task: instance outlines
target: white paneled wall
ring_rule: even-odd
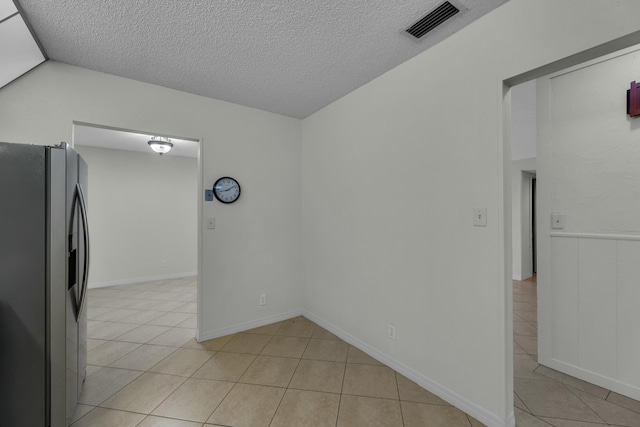
[[[572,365],[578,365],[578,256],[577,239],[571,239],[553,238],[552,243],[552,253],[551,276],[555,285],[552,289],[553,315],[552,313],[553,325],[552,331],[553,335],[552,356]]]
[[[640,384],[640,243],[636,241],[618,241],[617,284],[617,306],[618,336],[616,352],[619,372],[624,372],[628,382],[637,386]]]
[[[640,395],[640,237],[636,236],[565,233],[551,233],[551,277],[553,286],[553,330],[552,359],[543,363],[599,385],[639,399]]]

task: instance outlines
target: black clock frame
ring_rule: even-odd
[[[230,204],[236,202],[239,198],[241,194],[241,187],[238,181],[234,178],[228,176],[224,176],[216,180],[213,186],[212,190],[215,197],[219,202],[226,204]],[[221,181],[225,179],[229,179],[233,181],[237,185],[238,189],[238,195],[234,200],[228,201],[222,200],[218,195],[218,194],[216,190],[216,185]]]

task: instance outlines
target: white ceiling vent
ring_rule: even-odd
[[[430,12],[407,29],[406,32],[416,38],[419,39],[432,30],[461,11],[460,9],[447,0],[435,8]]]

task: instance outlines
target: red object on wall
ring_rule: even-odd
[[[631,88],[627,92],[627,113],[632,117],[640,116],[640,85],[633,81],[631,84]]]

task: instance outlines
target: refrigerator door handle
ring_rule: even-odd
[[[76,187],[77,193],[80,203],[79,205],[81,214],[81,218],[83,226],[83,236],[85,251],[84,264],[78,308],[78,319],[83,309],[84,304],[86,299],[88,283],[88,277],[90,253],[89,232],[87,214],[86,204],[81,185],[77,182]]]

